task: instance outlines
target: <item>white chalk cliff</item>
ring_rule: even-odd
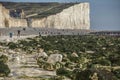
[[[0,28],[9,27],[27,27],[27,23],[26,19],[19,19],[10,17],[9,12],[10,11],[1,5],[3,4],[0,4]]]
[[[65,9],[59,13],[55,14],[56,15],[51,15],[44,18],[38,19],[32,19],[31,26],[34,27],[49,28],[64,29],[90,29],[90,16],[89,18],[90,12],[89,3],[78,3],[80,4],[75,4],[75,5]],[[1,5],[0,6],[0,27],[20,27],[20,26],[24,27],[28,27],[27,22],[25,19],[15,19],[10,17],[9,15],[9,11],[6,9]]]
[[[90,15],[89,11],[90,7],[89,9],[89,3],[79,3],[81,4],[77,4],[68,8],[63,10],[62,12],[55,14],[57,15],[52,15],[45,18],[39,19],[33,19],[32,22],[32,27],[47,27],[49,28],[53,27],[51,28],[64,29],[90,29],[90,22],[89,13]]]

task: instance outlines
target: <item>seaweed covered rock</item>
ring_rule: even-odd
[[[3,55],[1,56],[0,57],[0,76],[8,76],[10,72],[10,70],[7,64],[6,63],[8,59],[7,56]]]
[[[53,64],[55,64],[57,62],[61,62],[63,57],[61,54],[51,54],[48,58],[47,62]]]
[[[47,62],[46,58],[39,57],[37,60],[37,64],[38,64],[40,68],[42,68],[46,70],[55,70],[60,68],[64,65],[60,62],[56,62],[55,64],[49,63]]]
[[[86,69],[88,70],[81,71],[77,71],[75,76],[75,80],[118,80],[116,76],[111,72],[106,70],[98,69]]]
[[[116,77],[120,79],[120,69],[117,69],[112,71],[116,76]]]
[[[17,48],[17,47],[16,43],[12,42],[9,42],[7,46],[9,46],[9,49],[13,49]]]
[[[70,76],[71,75],[71,71],[65,68],[60,68],[56,70],[56,74],[62,76]]]

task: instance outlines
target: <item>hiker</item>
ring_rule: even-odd
[[[0,31],[0,36],[2,36],[2,33]]]
[[[13,33],[11,31],[9,34],[10,39],[11,38],[13,37]]]
[[[41,36],[41,32],[39,32],[39,38]]]
[[[19,38],[20,36],[20,30],[16,31],[18,32],[17,35]]]
[[[23,31],[27,30],[25,29],[27,28],[23,28]]]

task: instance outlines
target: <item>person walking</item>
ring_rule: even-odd
[[[11,31],[9,34],[10,39],[11,38],[13,37],[13,33]]]
[[[0,32],[0,36],[2,36],[2,32]]]
[[[41,36],[41,32],[39,32],[39,38]]]
[[[13,41],[13,32],[10,32],[9,34],[9,38],[7,38],[7,42]]]
[[[17,36],[20,37],[21,31],[19,29],[17,32]]]

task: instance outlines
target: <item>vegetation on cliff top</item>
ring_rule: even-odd
[[[21,3],[7,2],[0,2],[0,3],[4,4],[2,5],[6,7],[6,8],[11,10],[16,9],[23,9],[25,13],[26,17],[27,15],[38,14],[38,15],[32,16],[29,18],[40,18],[47,17],[47,16],[55,14],[60,12],[64,9],[74,5],[75,4],[79,4],[77,3],[59,3],[55,2],[51,3]]]

